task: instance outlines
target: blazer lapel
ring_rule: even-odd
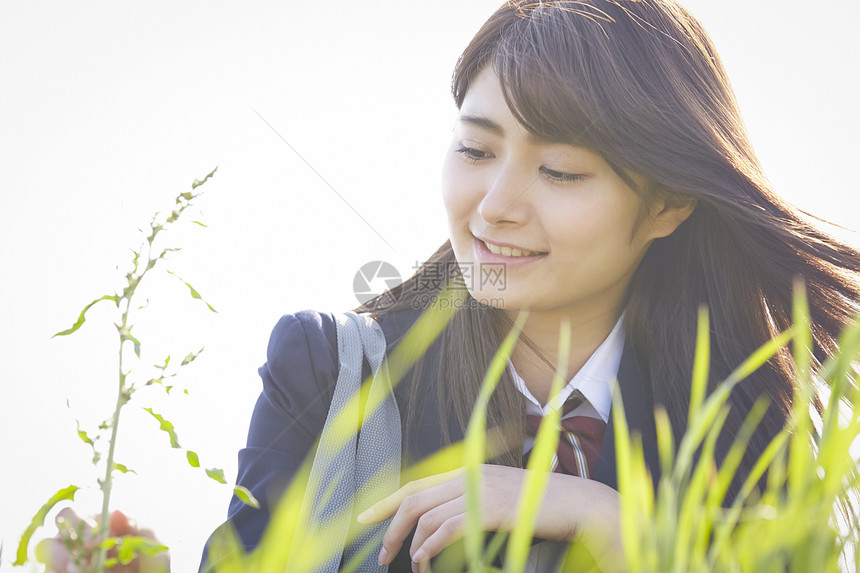
[[[649,378],[643,370],[637,357],[633,343],[627,338],[619,367],[617,388],[620,392],[630,433],[637,432],[641,435],[645,462],[651,473],[655,491],[659,480],[659,459],[657,449],[653,394]],[[592,478],[616,489],[618,488],[615,444],[616,440],[614,424],[615,408],[610,413],[601,448],[598,466]]]

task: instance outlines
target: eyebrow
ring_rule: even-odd
[[[505,130],[500,124],[485,116],[475,115],[462,115],[457,119],[464,123],[471,124],[495,134],[499,136],[504,136]],[[562,142],[554,141],[544,137],[528,132],[527,138],[533,143],[538,144],[557,144]]]
[[[460,121],[465,123],[474,125],[496,134],[500,136],[504,136],[504,130],[501,125],[490,119],[484,116],[468,115],[461,115],[459,118]]]

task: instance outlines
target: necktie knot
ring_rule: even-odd
[[[596,468],[606,423],[600,419],[587,416],[569,416],[561,420],[558,448],[551,465],[551,471],[588,478]],[[526,435],[535,438],[543,416],[532,415],[526,415]],[[564,404],[561,414],[563,416],[577,408],[585,400],[578,393]],[[527,460],[528,454],[525,455],[524,465]]]

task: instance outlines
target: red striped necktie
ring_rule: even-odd
[[[606,423],[600,419],[586,416],[571,416],[561,420],[560,434],[557,452],[552,461],[551,471],[587,478],[591,476],[596,468]],[[563,416],[579,407],[584,401],[583,397],[578,391],[573,393],[563,405],[561,415]],[[526,435],[535,438],[543,416],[532,415],[526,415]],[[530,451],[524,457],[523,465],[526,465]]]

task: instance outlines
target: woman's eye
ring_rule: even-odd
[[[463,146],[456,150],[456,152],[462,155],[466,159],[474,162],[491,157],[491,155],[489,152],[480,150],[475,148],[471,148],[466,146]]]
[[[585,178],[585,176],[581,174],[574,174],[553,170],[542,166],[539,171],[552,181],[557,182],[572,182],[581,180]]]

